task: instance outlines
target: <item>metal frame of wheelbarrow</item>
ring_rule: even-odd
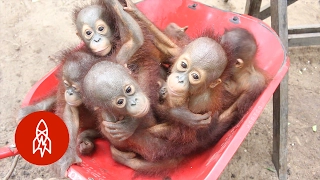
[[[257,40],[258,48],[256,59],[258,67],[266,71],[271,80],[267,87],[238,124],[226,133],[215,146],[202,153],[190,158],[192,159],[178,168],[169,176],[173,179],[217,179],[240,145],[248,133],[266,105],[276,90],[281,90],[281,80],[286,76],[289,66],[290,61],[286,53],[287,43],[282,44],[280,39],[274,30],[260,20],[249,16],[225,11],[207,6],[203,4],[189,0],[146,0],[137,4],[138,8],[153,22],[162,30],[171,22],[176,22],[180,27],[188,26],[187,34],[193,37],[204,28],[214,28],[216,33],[223,34],[225,30],[235,27],[245,28],[253,34]],[[79,165],[72,165],[68,171],[68,176],[72,179],[131,179],[134,175],[134,171],[129,168],[115,162],[112,158],[110,153],[109,144],[106,140],[99,139],[95,141],[97,145],[96,152],[91,156],[81,156],[83,162]],[[57,66],[33,86],[23,101],[22,106],[26,106],[45,95],[49,91],[59,83],[55,75],[59,66]],[[0,149],[0,158],[17,154],[17,152],[12,152],[10,147]],[[284,21],[286,26],[286,19],[281,19],[280,14],[274,16],[280,19],[275,20],[278,24]],[[274,1],[281,7],[284,1]],[[278,33],[279,31],[279,25],[273,25]],[[276,164],[279,154],[273,158]],[[139,176],[135,179],[144,179],[144,176]],[[281,11],[277,9],[278,13],[286,13],[286,11]],[[287,112],[287,103],[283,107]],[[285,94],[285,87],[281,91]],[[281,179],[281,171],[279,171],[279,176]],[[279,95],[273,98],[279,99]],[[279,115],[279,110],[275,110]],[[279,129],[279,127],[274,127],[274,129]],[[276,166],[277,170],[281,169]]]

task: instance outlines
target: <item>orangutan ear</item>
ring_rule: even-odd
[[[220,78],[216,80],[210,84],[210,88],[214,88],[215,87],[223,81],[221,80]]]
[[[242,68],[244,63],[242,59],[237,59],[237,61],[235,65],[237,68]]]
[[[76,32],[76,35],[82,40],[81,36],[80,36],[79,32]]]

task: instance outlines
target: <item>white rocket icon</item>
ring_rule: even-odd
[[[33,141],[33,154],[39,150],[42,158],[46,150],[50,155],[51,153],[51,141],[49,137],[48,136],[48,128],[44,120],[42,119],[41,119],[38,124],[36,128],[36,136]],[[44,130],[43,128],[44,126]],[[41,128],[43,129],[40,129]]]

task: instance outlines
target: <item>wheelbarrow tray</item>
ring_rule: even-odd
[[[214,147],[191,158],[187,163],[183,164],[170,175],[171,179],[193,179],[217,179],[240,145],[248,133],[259,116],[289,68],[289,59],[276,33],[266,24],[260,20],[247,15],[228,12],[189,0],[146,0],[137,4],[138,8],[153,22],[162,30],[171,22],[176,22],[180,27],[188,26],[187,34],[193,37],[206,28],[214,28],[215,32],[222,35],[226,29],[237,27],[245,28],[253,34],[256,39],[258,46],[258,50],[256,58],[258,67],[266,71],[271,80],[267,87],[238,124],[227,132]],[[91,156],[81,156],[83,162],[79,165],[72,165],[68,171],[68,176],[72,179],[111,179],[115,180],[132,179],[136,173],[133,170],[115,162],[112,158],[110,152],[109,144],[106,140],[98,139],[96,141],[97,147],[95,153]],[[57,86],[58,82],[56,78],[57,66],[33,86],[23,101],[22,106],[25,106],[42,97],[53,88]],[[158,179],[149,177],[139,176],[135,179]]]

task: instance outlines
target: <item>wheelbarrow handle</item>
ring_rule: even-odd
[[[9,146],[0,147],[0,159],[1,159],[12,156],[19,154],[18,151],[14,145],[14,147],[11,145],[7,145]]]

